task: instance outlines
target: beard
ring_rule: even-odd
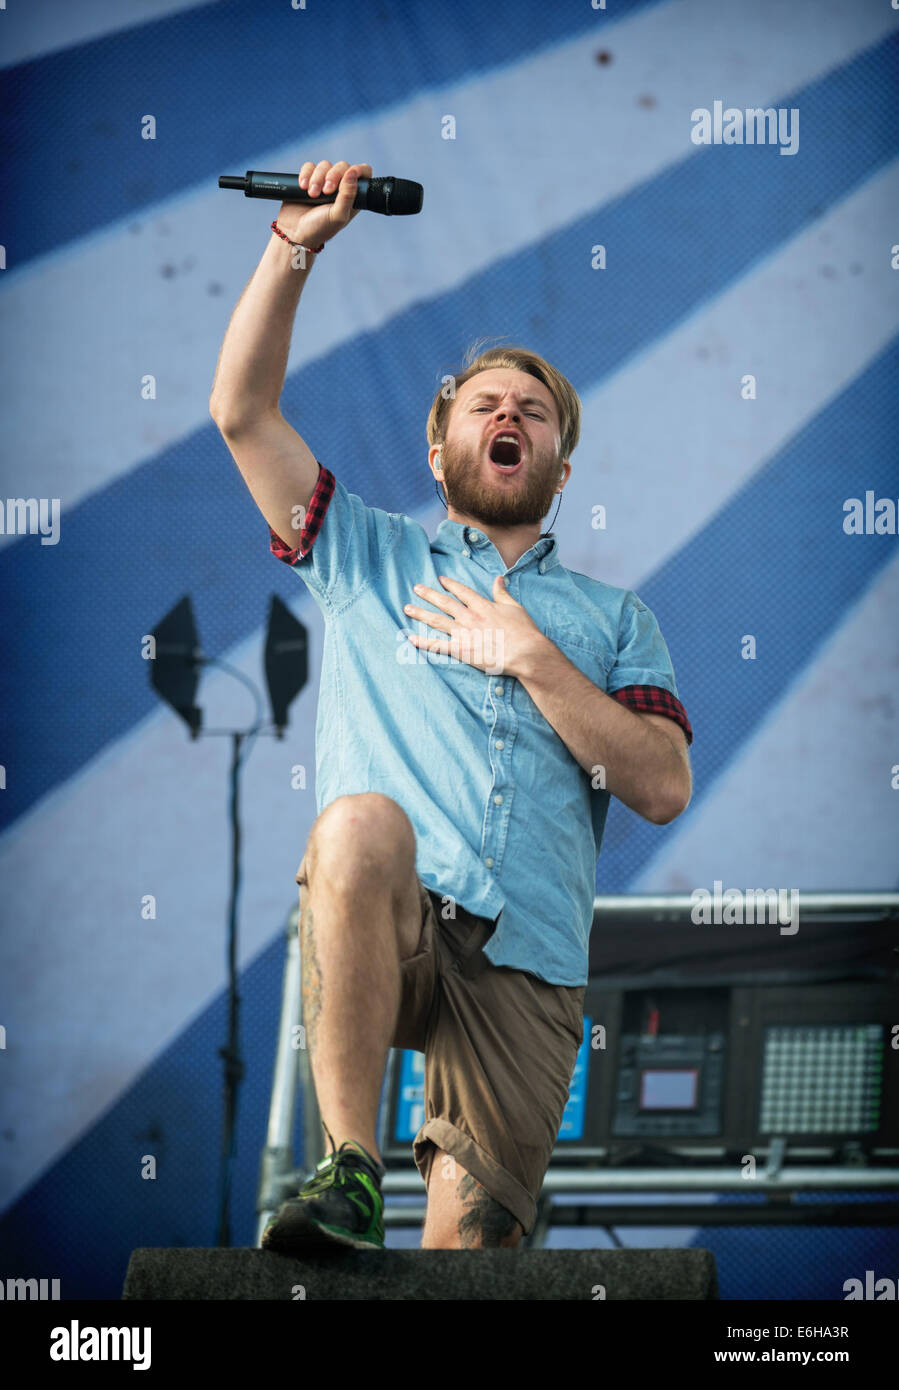
[[[486,476],[481,461],[480,446],[460,444],[453,445],[443,442],[440,459],[443,466],[443,481],[449,504],[457,511],[486,525],[502,525],[537,524],[548,514],[560,479],[561,459],[552,451],[537,452],[532,448],[520,472],[507,482],[488,464],[493,476]]]

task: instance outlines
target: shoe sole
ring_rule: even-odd
[[[292,1253],[339,1248],[351,1248],[364,1250],[385,1249],[383,1243],[358,1236],[340,1228],[329,1226],[313,1218],[299,1205],[280,1214],[276,1227],[262,1236],[261,1248],[281,1253]]]

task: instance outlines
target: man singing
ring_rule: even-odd
[[[383,1248],[383,1165],[375,1132],[388,1048],[416,1049],[425,1055],[425,1120],[414,1140],[414,1159],[428,1189],[423,1248],[515,1247],[536,1222],[536,1204],[557,1136],[580,1043],[597,860],[610,794],[656,825],[673,821],[691,800],[690,724],[677,693],[670,656],[652,612],[632,593],[564,568],[555,537],[539,527],[568,480],[580,426],[580,401],[567,379],[532,351],[497,348],[474,357],[433,402],[427,422],[428,466],[445,490],[447,513],[432,541],[413,518],[368,506],[321,463],[278,411],[294,318],[304,282],[325,244],[353,219],[357,178],[371,176],[370,165],[304,163],[298,181],[312,195],[339,191],[331,205],[282,204],[270,241],[232,316],[221,351],[209,408],[271,532],[271,550],[303,580],[325,616],[325,639],[316,731],[317,814],[298,872],[304,1013],[314,1084],[330,1152],[304,1187],[274,1214],[262,1246],[285,1253],[332,1247]]]

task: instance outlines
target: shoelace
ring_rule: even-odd
[[[364,1162],[359,1155],[345,1151],[342,1155],[330,1154],[316,1166],[316,1175],[308,1181],[305,1188],[306,1192],[317,1192],[333,1185],[339,1175],[338,1158],[349,1161],[352,1166],[362,1168]]]
[[[351,1166],[367,1172],[369,1166],[361,1154],[351,1149],[336,1150],[333,1137],[323,1120],[322,1125],[330,1145],[330,1151],[316,1166],[316,1174],[310,1178],[305,1187],[306,1192],[320,1192],[332,1186],[339,1175],[338,1158],[348,1162]]]

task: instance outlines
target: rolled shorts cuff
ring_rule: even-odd
[[[490,1196],[508,1210],[522,1226],[524,1234],[528,1235],[536,1223],[537,1206],[533,1196],[469,1135],[444,1118],[431,1118],[425,1122],[413,1141],[413,1150],[415,1162],[427,1186],[435,1151],[441,1150],[451,1155],[487,1191]]]

